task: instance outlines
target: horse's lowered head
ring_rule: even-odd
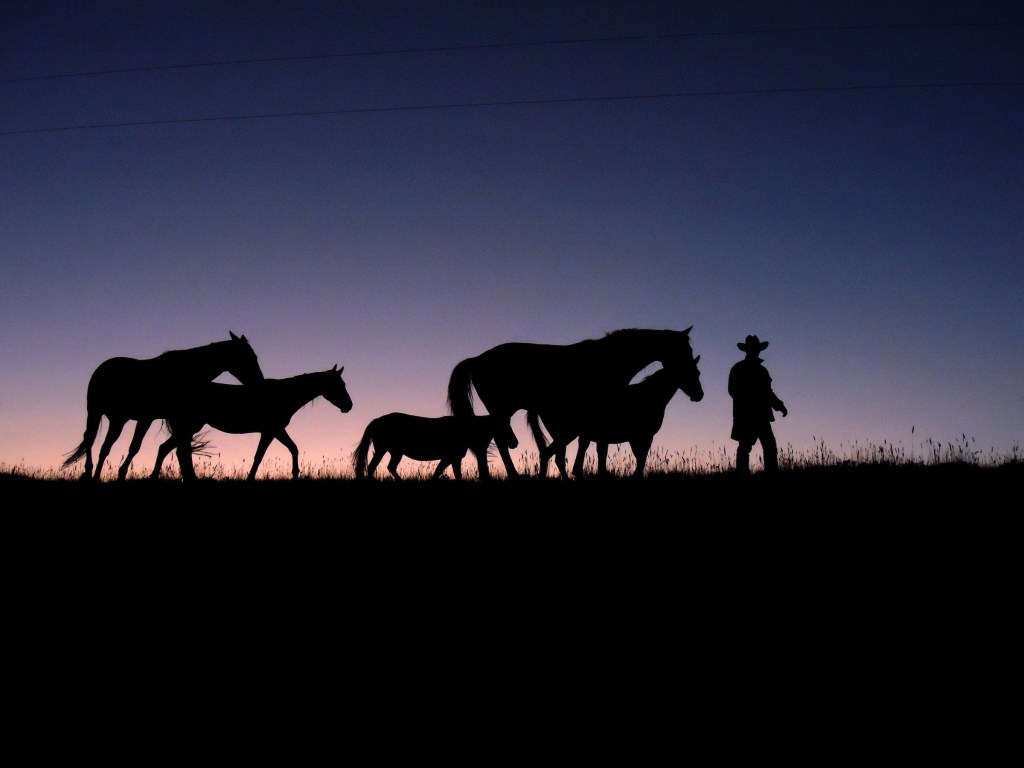
[[[226,371],[243,384],[250,384],[260,382],[265,378],[255,352],[244,335],[240,337],[229,331],[230,339],[225,343],[230,352],[227,362]]]
[[[668,359],[662,365],[673,377],[678,387],[694,402],[699,402],[704,398],[704,393],[700,379],[700,372],[698,366],[700,359],[699,354],[695,357],[691,354],[675,359]]]
[[[497,417],[491,416],[489,418],[493,432],[493,438],[496,442],[499,441],[511,449],[516,449],[519,443],[518,439],[508,420]]]

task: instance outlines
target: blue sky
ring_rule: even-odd
[[[779,443],[800,452],[827,446],[969,442],[984,454],[1010,452],[1024,432],[1024,11],[1008,3],[351,2],[243,3],[38,3],[3,11],[0,20],[0,359],[0,463],[54,469],[82,437],[88,376],[108,356],[146,357],[246,333],[269,377],[285,377],[342,364],[355,407],[344,416],[320,401],[298,413],[290,430],[306,465],[343,467],[369,420],[390,411],[442,416],[448,375],[456,362],[505,341],[568,343],[627,327],[692,328],[707,397],[699,404],[677,394],[655,443],[667,452],[732,453],[727,368],[742,356],[735,344],[751,332],[771,342],[763,357],[791,414],[775,426]],[[250,462],[256,437],[211,436],[228,468]],[[135,468],[149,469],[159,437],[155,426]],[[529,449],[521,414],[513,423]],[[267,460],[288,455],[275,443]]]

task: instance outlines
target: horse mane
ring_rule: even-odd
[[[680,334],[689,336],[688,331],[680,331],[672,329],[655,329],[630,327],[631,328],[623,328],[611,331],[606,333],[603,338],[607,338],[615,336],[623,336],[641,334],[646,335],[652,333],[665,333]]]
[[[231,339],[216,341],[194,347],[169,349],[165,350],[157,356],[158,358],[177,357],[196,353],[201,350],[208,350],[214,347],[223,345],[231,342]]]

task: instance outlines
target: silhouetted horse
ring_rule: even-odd
[[[261,381],[264,377],[256,356],[245,336],[239,337],[230,331],[230,339],[195,348],[168,351],[154,358],[144,359],[117,357],[106,360],[97,367],[90,379],[87,391],[87,423],[82,442],[69,454],[62,466],[67,468],[84,456],[86,460],[82,479],[99,479],[106,458],[128,421],[135,420],[137,424],[127,454],[118,471],[118,479],[123,480],[153,421],[164,418],[168,413],[168,407],[182,391],[198,384],[210,382],[226,371],[245,384]],[[104,416],[108,418],[109,428],[99,452],[93,475],[92,447]]]
[[[354,469],[357,478],[372,477],[385,454],[392,455],[386,468],[395,479],[401,479],[396,469],[404,456],[420,461],[440,460],[432,476],[438,479],[449,465],[456,479],[462,479],[462,459],[471,450],[477,459],[480,479],[488,479],[487,465],[489,444],[498,436],[513,448],[519,443],[508,422],[489,416],[446,416],[431,418],[399,413],[390,413],[372,420],[366,428],[359,444],[353,454]],[[367,459],[371,443],[374,449],[374,455],[367,468]]]
[[[696,403],[704,397],[697,366],[699,355],[691,365],[681,365],[677,362],[670,362],[641,381],[622,389],[619,397],[591,410],[544,408],[528,411],[526,420],[539,445],[544,443],[538,419],[542,421],[551,437],[551,443],[540,451],[540,476],[546,476],[547,462],[553,456],[562,477],[566,479],[565,448],[573,439],[580,438],[572,475],[582,477],[586,451],[591,441],[597,443],[598,475],[607,474],[606,461],[608,444],[628,442],[636,459],[633,477],[642,477],[655,434],[661,429],[667,405],[680,388]]]
[[[628,385],[635,375],[652,363],[675,361],[697,373],[689,338],[691,327],[683,331],[648,329],[623,329],[612,332],[599,339],[590,339],[567,345],[556,345],[513,342],[501,344],[478,355],[459,362],[452,371],[448,387],[448,405],[450,413],[457,415],[473,415],[473,389],[488,413],[508,423],[517,411],[544,408],[553,412],[577,410],[584,413],[594,411]],[[510,446],[499,438],[495,442],[509,477],[517,475],[509,451]],[[542,436],[537,448],[544,453],[546,446]]]
[[[292,478],[299,476],[298,448],[285,429],[298,410],[321,395],[345,414],[352,409],[352,401],[341,375],[344,369],[335,365],[332,369],[281,379],[266,379],[256,384],[239,385],[208,383],[194,387],[187,398],[182,398],[172,415],[164,420],[171,437],[159,446],[157,459],[151,477],[158,479],[163,462],[172,448],[176,448],[182,478],[186,480],[196,479],[192,459],[192,440],[205,424],[223,432],[234,434],[260,433],[260,439],[247,480],[253,480],[269,446],[275,438],[290,451],[292,459]]]

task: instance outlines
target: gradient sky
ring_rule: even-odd
[[[655,449],[702,456],[733,452],[727,369],[743,356],[735,345],[751,332],[771,342],[763,357],[791,414],[775,423],[779,446],[801,452],[894,444],[916,454],[927,440],[1007,455],[1024,435],[1024,5],[1005,2],[115,2],[43,2],[4,4],[0,25],[0,464],[55,469],[82,437],[88,377],[109,356],[146,357],[246,334],[269,377],[281,378],[342,364],[355,408],[343,415],[321,400],[297,413],[290,429],[305,467],[342,470],[368,421],[388,411],[443,415],[447,379],[455,363],[505,341],[569,343],[625,327],[687,328],[701,362],[704,402],[675,396]],[[226,469],[251,463],[257,437],[210,434]],[[149,471],[160,436],[155,425],[133,469]],[[275,442],[264,464],[268,472],[287,467],[287,451]],[[522,413],[512,425],[531,449]],[[128,429],[112,453],[115,462],[128,446]]]

